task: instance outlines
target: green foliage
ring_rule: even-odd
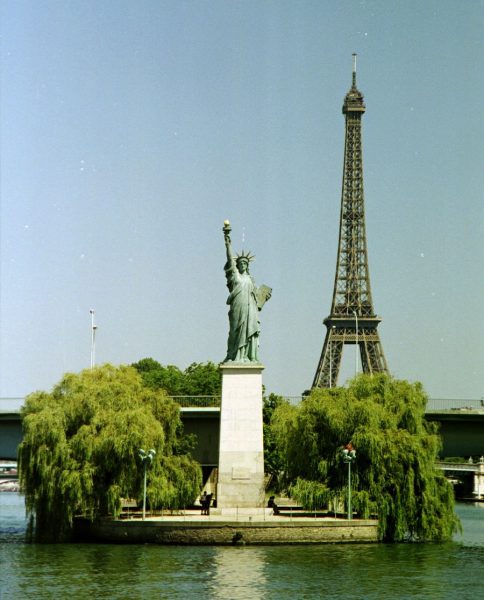
[[[169,396],[219,396],[221,393],[221,373],[219,367],[212,362],[202,363],[193,363],[182,372],[178,367],[172,365],[164,366],[151,358],[145,358],[132,365],[141,375],[145,384],[152,389],[164,389]]]
[[[353,507],[363,518],[378,515],[381,539],[388,541],[417,540],[448,540],[460,525],[453,509],[454,503],[452,486],[434,466],[441,444],[436,425],[425,421],[424,415],[427,399],[420,384],[412,384],[383,375],[361,375],[353,380],[347,388],[315,390],[297,407],[281,404],[274,412],[271,428],[281,455],[284,459],[283,472],[295,498],[308,508],[340,501],[346,496],[347,469],[341,458],[341,449],[351,442],[356,451],[356,460],[352,466]]]
[[[292,493],[305,508],[313,510],[327,505],[331,501],[333,497],[327,485],[318,481],[310,481],[297,478],[291,489]]]
[[[271,393],[269,396],[263,396],[263,425],[264,447],[264,466],[265,474],[271,476],[271,481],[270,485],[272,489],[277,490],[280,488],[280,476],[283,466],[283,460],[281,456],[276,442],[271,424],[272,417],[276,408],[283,404],[287,404],[286,400],[280,396]]]
[[[200,491],[201,471],[197,463],[179,452],[181,423],[178,406],[161,391],[146,387],[137,371],[131,367],[106,365],[78,374],[66,374],[50,393],[38,392],[29,395],[22,410],[24,437],[19,449],[20,482],[25,496],[27,512],[31,517],[32,532],[38,541],[55,541],[67,538],[71,530],[74,516],[81,514],[91,519],[101,516],[120,514],[122,497],[134,497],[141,501],[142,487],[142,469],[138,454],[140,448],[156,450],[156,456],[149,471],[147,495],[153,509],[162,506],[174,508],[191,503]]]

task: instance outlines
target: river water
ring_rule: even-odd
[[[457,510],[463,525],[463,533],[447,544],[384,544],[247,547],[169,547],[149,545],[104,545],[86,544],[32,545],[23,543],[25,528],[23,498],[17,493],[0,493],[0,600],[21,599],[138,599],[169,598],[189,600],[193,598],[216,599],[334,599],[394,599],[473,600],[484,599],[484,504],[458,504]]]

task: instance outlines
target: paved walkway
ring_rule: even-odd
[[[144,521],[151,522],[159,521],[176,523],[185,522],[199,523],[236,522],[259,523],[265,522],[280,523],[294,522],[301,523],[312,523],[320,521],[329,522],[347,522],[347,518],[342,518],[331,516],[306,516],[299,516],[296,512],[292,515],[286,511],[284,514],[274,515],[271,509],[232,509],[229,511],[220,512],[216,509],[211,509],[210,515],[201,515],[201,510],[191,510],[181,511],[177,513],[167,513],[156,515],[147,514]],[[142,517],[137,510],[132,516],[126,511],[123,515],[122,520],[138,521],[142,521]]]

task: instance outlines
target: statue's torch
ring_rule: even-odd
[[[231,230],[230,222],[227,220],[224,221],[223,229],[224,235],[228,235],[230,234]]]

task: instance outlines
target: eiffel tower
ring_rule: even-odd
[[[337,382],[344,345],[358,345],[363,373],[389,372],[387,366],[377,328],[381,320],[374,312],[370,284],[365,226],[361,122],[365,107],[363,94],[356,88],[356,54],[353,54],[352,85],[344,100],[342,111],[345,116],[345,144],[338,252],[333,297],[330,315],[324,320],[327,330],[321,356],[313,382],[313,387],[334,387]]]

